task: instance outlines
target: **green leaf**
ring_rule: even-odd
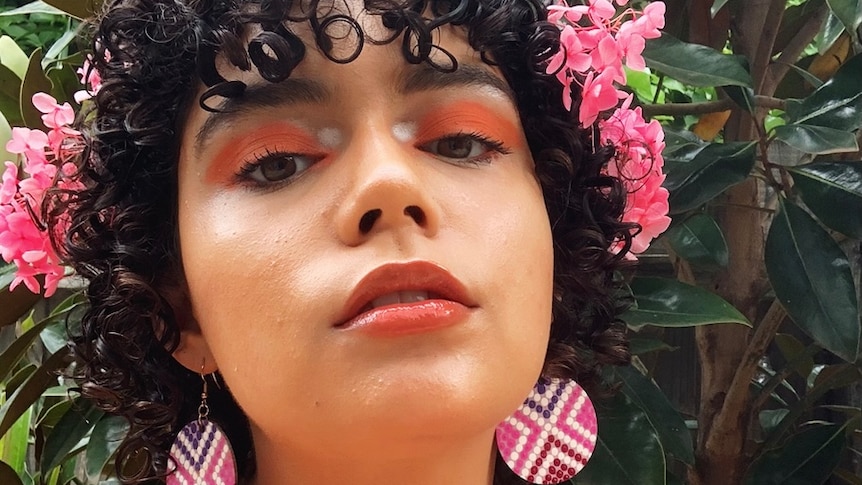
[[[22,481],[16,472],[7,464],[1,461],[0,462],[0,483],[3,483],[5,485],[23,485]]]
[[[33,105],[32,100],[33,95],[41,92],[48,93],[52,93],[52,86],[50,81],[46,76],[42,69],[41,64],[42,56],[41,49],[36,49],[30,57],[27,71],[21,86],[20,101],[20,109],[26,126],[32,129],[44,129],[44,125],[41,119],[42,113],[37,110]]]
[[[14,39],[8,36],[4,35],[0,38],[0,64],[6,67],[13,72],[17,76],[19,80],[24,78],[28,64],[28,57],[18,45]]]
[[[789,124],[776,127],[774,131],[776,138],[786,143],[792,147],[803,152],[813,154],[828,154],[853,152],[858,151],[859,147],[854,133],[821,126],[794,124]]]
[[[822,346],[849,362],[855,362],[858,353],[860,337],[860,327],[855,289],[848,259],[844,253],[830,235],[823,230],[811,216],[794,204],[782,199],[780,209],[772,223],[766,242],[766,268],[776,296],[796,324]]]
[[[101,2],[100,0],[45,0],[46,3],[57,8],[70,15],[79,19],[84,19],[92,16]]]
[[[712,143],[703,148],[690,162],[676,164],[668,172],[664,185],[670,192],[670,213],[675,214],[694,209],[709,201],[728,188],[741,182],[747,178],[755,163],[756,147],[755,143],[730,142],[726,143]]]
[[[8,124],[19,126],[23,120],[20,113],[20,105],[19,101],[20,93],[21,80],[11,69],[4,65],[0,65],[0,112],[6,120]],[[2,161],[8,160],[15,161],[18,157],[5,151],[5,142],[2,149],[5,156]],[[5,141],[11,140],[11,126],[4,130],[3,136]]]
[[[0,17],[7,16],[36,14],[59,15],[66,15],[65,12],[45,3],[41,0],[37,0],[17,8],[0,13]]]
[[[45,319],[34,325],[13,341],[0,355],[0,380],[5,379],[8,374],[17,364],[45,328],[53,324],[64,324],[64,322],[56,322],[62,318],[65,313],[65,311],[53,315]],[[49,351],[54,354],[59,348]]]
[[[697,214],[670,228],[664,235],[676,253],[681,257],[694,264],[715,265],[726,267],[729,260],[727,244],[723,234],[717,223],[709,216],[705,214]]]
[[[5,149],[6,145],[11,138],[11,126],[2,112],[2,107],[0,107],[0,162],[16,160],[17,159],[17,155],[12,154]],[[0,166],[0,177],[6,169],[4,164]],[[0,287],[7,286],[1,283],[0,282]],[[0,97],[2,97],[1,93]]]
[[[648,277],[637,277],[629,284],[636,300],[636,306],[620,316],[629,326],[635,328],[647,325],[663,327],[684,327],[720,323],[735,323],[750,326],[748,320],[735,308],[720,297],[706,290],[671,279]]]
[[[94,483],[98,482],[102,471],[110,460],[123,440],[129,428],[128,422],[125,418],[118,416],[108,416],[106,415],[96,424],[91,435],[86,451],[86,469],[89,480]]]
[[[765,410],[761,411],[758,416],[761,428],[767,433],[776,428],[789,413],[788,409],[781,408],[783,409]]]
[[[775,342],[785,360],[787,361],[788,365],[792,365],[793,370],[798,373],[801,377],[806,378],[813,370],[815,363],[812,356],[807,354],[805,345],[800,342],[797,338],[789,334],[780,333],[775,335]]]
[[[595,452],[583,470],[572,480],[572,484],[605,485],[661,485],[665,484],[666,468],[665,458],[657,432],[650,422],[647,415],[625,395],[619,394],[612,399],[602,403],[598,407],[598,437]]]
[[[645,338],[633,335],[629,339],[629,346],[630,352],[634,355],[642,355],[648,353],[660,351],[676,351],[679,347],[674,347],[658,339]]]
[[[57,382],[56,371],[65,368],[71,360],[69,349],[63,349],[50,357],[20,386],[16,390],[0,408],[0,435],[5,434],[11,426],[32,404],[38,400],[42,392]]]
[[[858,0],[826,0],[832,12],[844,25],[847,30],[852,35],[858,35],[856,33],[862,23],[862,1]]]
[[[11,466],[18,475],[22,475],[25,471],[28,452],[28,444],[30,436],[30,425],[32,412],[32,408],[28,408],[26,412],[19,417],[10,429],[0,440],[0,444],[2,448],[2,454],[0,454],[0,460]]]
[[[862,53],[851,58],[842,65],[833,77],[800,103],[788,103],[788,113],[791,123],[809,125],[823,126],[837,130],[852,131],[862,127],[862,93],[859,89],[859,79],[862,79]]]
[[[753,83],[750,74],[738,57],[723,54],[711,48],[702,45],[686,43],[665,33],[660,38],[648,40],[643,55],[648,66],[661,72],[683,83],[697,87],[727,86],[731,85],[752,87]]]
[[[791,168],[795,185],[808,208],[828,227],[857,239],[862,239],[862,217],[853,217],[852,214],[862,214],[862,162],[819,162]]]
[[[79,397],[68,411],[60,420],[46,439],[40,463],[40,470],[43,476],[47,475],[53,469],[59,466],[66,460],[69,453],[78,446],[79,442],[87,436],[104,413],[93,405],[91,401]]]
[[[616,368],[616,372],[623,384],[623,393],[644,411],[657,432],[663,448],[667,454],[689,465],[694,465],[694,454],[691,436],[682,417],[659,388],[649,379],[632,367]]]
[[[822,56],[830,49],[845,31],[845,27],[840,20],[831,10],[826,22],[815,39],[815,44],[818,50],[818,54]]]
[[[715,0],[710,10],[711,16],[714,18],[717,13],[728,3],[728,0]]]
[[[843,450],[847,443],[847,425],[840,426],[829,424],[809,425],[799,433],[795,435],[781,448],[766,452],[753,463],[746,478],[746,485],[782,484],[793,485],[814,485],[824,483],[841,460]]]
[[[750,113],[754,113],[756,108],[755,99],[755,94],[752,88],[737,86],[725,86],[723,89],[728,96],[733,100],[735,104]]]
[[[31,293],[23,284],[17,287],[14,291],[10,292],[6,286],[0,288],[0,327],[13,324],[22,316],[28,312],[40,299],[40,295]]]

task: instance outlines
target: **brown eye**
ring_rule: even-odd
[[[460,161],[472,160],[496,148],[484,140],[480,139],[473,135],[457,135],[443,138],[427,143],[419,148],[441,158]]]
[[[245,176],[259,184],[269,184],[284,181],[298,175],[307,169],[317,161],[317,158],[305,155],[278,153],[267,153],[255,162],[243,169]]]

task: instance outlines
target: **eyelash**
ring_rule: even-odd
[[[252,159],[243,163],[235,176],[237,183],[255,190],[266,191],[276,190],[294,182],[323,157],[319,155],[312,155],[296,153],[284,150],[265,148],[263,154],[254,154]],[[420,150],[432,144],[454,139],[467,138],[482,145],[486,149],[482,154],[467,160],[452,159],[431,153],[431,155],[446,159],[445,161],[454,165],[470,165],[476,167],[488,164],[499,155],[506,155],[512,152],[503,142],[478,132],[459,131],[453,134],[449,134],[417,146]],[[312,158],[307,167],[297,174],[282,180],[263,182],[254,179],[251,175],[269,161],[273,161],[280,158],[292,158],[297,159]]]

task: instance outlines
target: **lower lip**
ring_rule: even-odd
[[[375,336],[386,337],[392,337],[429,332],[455,325],[465,320],[470,312],[469,308],[455,301],[435,299],[412,303],[401,303],[375,308],[361,314],[345,323],[341,328],[359,331]]]

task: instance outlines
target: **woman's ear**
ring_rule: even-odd
[[[194,314],[184,283],[180,288],[169,290],[167,298],[173,310],[180,335],[179,344],[172,354],[173,358],[183,366],[193,372],[201,374],[208,374],[216,371],[218,366],[201,331],[200,326]]]

